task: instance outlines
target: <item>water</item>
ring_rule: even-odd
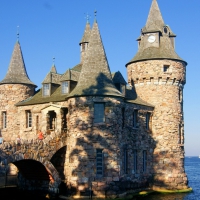
[[[131,200],[200,200],[200,158],[196,157],[186,157],[185,160],[185,170],[188,176],[189,184],[190,188],[191,186],[193,190],[193,192],[189,193],[171,194],[155,194],[149,195],[145,197],[136,197]]]
[[[185,160],[185,169],[188,176],[189,182],[189,186],[193,188],[193,192],[189,193],[171,194],[152,194],[145,197],[135,197],[131,200],[200,200],[200,158],[196,157],[186,157]],[[11,191],[11,189],[7,190],[0,190],[0,200],[15,200],[20,199],[20,200],[24,199],[29,200],[33,199],[36,200],[43,200],[47,198],[33,194],[30,195],[30,193],[26,194],[27,193],[22,193],[16,190]]]

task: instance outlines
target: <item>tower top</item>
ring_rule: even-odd
[[[5,77],[0,83],[1,84],[25,84],[32,85],[36,87],[38,87],[32,82],[31,82],[26,71],[26,67],[25,66],[23,57],[19,41],[17,41],[14,47],[14,48],[11,59],[6,76]]]
[[[75,88],[69,95],[69,97],[82,96],[117,96],[122,97],[122,95],[116,88],[113,83],[111,74],[107,59],[102,42],[97,22],[95,21],[92,28],[90,35],[89,44],[88,48],[86,52],[86,56],[83,63],[82,68],[77,86]]]
[[[90,32],[91,32],[89,20],[88,19],[86,25],[85,29],[84,34],[79,44],[81,45],[83,43],[88,43],[89,42]]]
[[[164,25],[164,21],[162,17],[162,15],[159,8],[158,4],[156,0],[153,0],[151,6],[147,20],[146,24],[144,28],[142,30],[143,33],[146,32],[162,31]]]
[[[131,63],[136,62],[147,60],[158,59],[168,59],[180,61],[184,62],[187,64],[184,60],[181,59],[175,51],[174,44],[174,40],[176,36],[172,31],[168,25],[165,25],[163,18],[158,5],[157,0],[153,0],[151,6],[147,20],[146,24],[142,29],[140,37],[137,39],[139,44],[139,48],[137,53],[133,58],[126,66]]]

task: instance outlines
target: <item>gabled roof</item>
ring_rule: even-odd
[[[25,66],[23,57],[19,41],[17,41],[14,47],[14,48],[11,59],[6,76],[5,77],[0,83],[1,84],[25,84],[32,85],[36,87],[38,87],[30,80],[26,71],[26,67]]]
[[[120,83],[126,85],[127,83],[121,73],[119,71],[117,72],[112,73],[112,77],[113,83]]]
[[[60,79],[62,75],[57,73],[57,71],[55,66],[54,64],[51,68],[50,72],[47,74],[43,82],[42,83],[42,84],[49,83],[60,84]]]
[[[122,97],[122,95],[116,88],[113,83],[109,66],[108,64],[106,55],[104,49],[99,31],[97,22],[95,21],[92,29],[90,35],[89,44],[83,64],[78,83],[74,90],[69,94],[69,97],[82,96],[90,96],[94,95],[99,96],[118,96]]]
[[[88,43],[89,41],[90,33],[91,31],[89,22],[87,22],[86,25],[85,29],[84,34],[79,44],[84,43]]]
[[[74,81],[78,81],[80,74],[80,73],[81,72],[70,69],[68,69],[62,76],[60,80],[61,82],[64,81],[68,81],[69,80]]]

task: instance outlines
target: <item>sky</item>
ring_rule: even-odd
[[[40,89],[42,81],[50,70],[53,63],[53,59],[55,56],[55,63],[58,73],[63,73],[68,69],[73,67],[80,62],[80,50],[79,43],[83,35],[86,22],[87,13],[90,17],[89,20],[92,27],[94,19],[94,11],[97,10],[97,20],[109,64],[111,72],[120,71],[127,81],[127,75],[125,65],[133,58],[136,53],[138,48],[136,40],[140,34],[140,30],[145,25],[148,15],[152,0],[16,0],[2,0],[0,4],[0,67],[1,71],[0,76],[0,81],[4,78],[7,71],[14,46],[17,40],[17,33],[19,30],[19,39],[21,46],[26,67],[30,80],[36,84]],[[186,82],[184,89],[184,110],[185,132],[185,150],[186,156],[195,156],[200,155],[200,120],[199,116],[200,112],[200,86],[199,82],[200,68],[200,36],[200,0],[157,0],[165,23],[170,26],[173,32],[177,35],[176,42],[176,51],[180,57],[188,63],[187,67]]]

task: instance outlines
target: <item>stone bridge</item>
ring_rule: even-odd
[[[0,145],[0,187],[4,187],[14,185],[18,185],[19,188],[31,190],[50,190],[54,192],[58,192],[58,188],[62,180],[64,180],[64,167],[66,148],[66,139],[67,135],[66,131],[61,133],[51,133],[51,135],[45,135],[44,139],[42,140],[35,139],[15,141],[3,142]]]

